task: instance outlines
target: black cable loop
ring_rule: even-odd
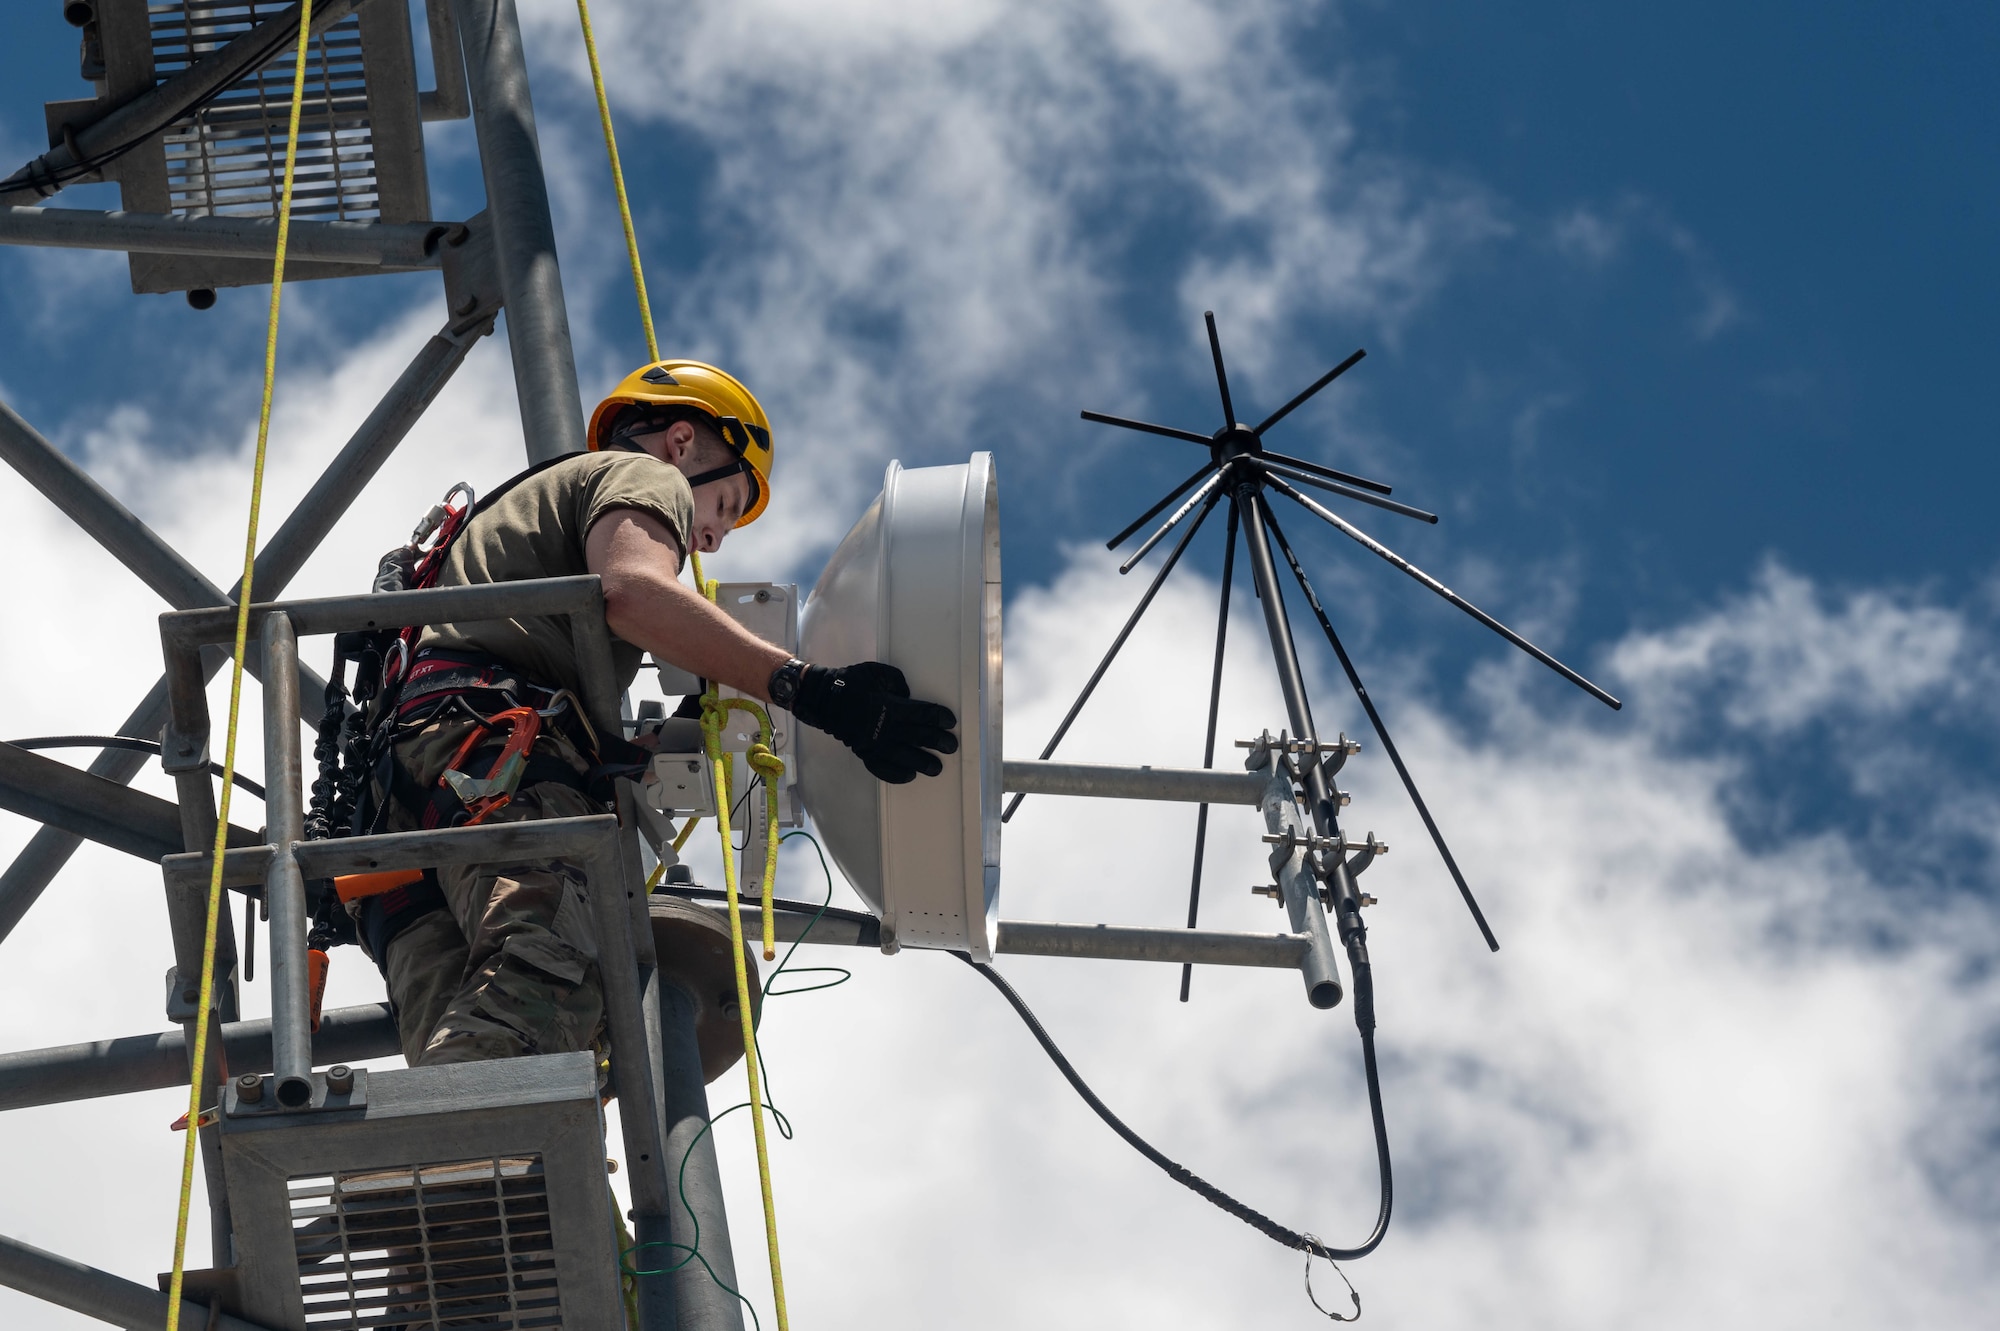
[[[1246,1223],[1283,1246],[1331,1261],[1357,1259],[1371,1253],[1385,1238],[1392,1210],[1393,1186],[1372,1030],[1372,978],[1363,967],[1354,976],[1358,1026],[1366,1012],[1370,1024],[1361,1030],[1365,1072],[1381,1180],[1380,1204],[1374,1230],[1358,1248],[1332,1248],[1313,1236],[1289,1229],[1236,1199],[1163,1154],[1123,1122],[1087,1085],[1024,1001],[997,971],[961,952],[952,953],[984,976],[1006,999],[1065,1078],[1108,1127],[1169,1176],[1220,1209]]]

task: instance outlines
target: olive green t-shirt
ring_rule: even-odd
[[[436,585],[455,586],[588,574],[584,541],[592,525],[612,510],[633,508],[664,523],[685,551],[694,513],[692,491],[678,469],[640,450],[581,453],[525,478],[469,522],[452,545]],[[539,684],[582,691],[567,618],[538,617],[438,626],[425,630],[419,646],[485,653],[501,659]],[[639,669],[642,651],[612,635],[611,646],[618,687],[627,688]]]

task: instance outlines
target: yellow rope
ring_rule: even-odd
[[[717,813],[732,937],[732,952],[745,1053],[759,1177],[779,1331],[790,1331],[784,1291],[751,1004],[730,822],[729,766],[720,746],[720,720],[730,710],[748,711],[758,718],[762,743],[746,758],[751,767],[765,778],[768,834],[762,892],[764,958],[775,959],[774,887],[778,841],[778,780],[785,769],[771,748],[773,732],[767,711],[746,699],[720,699],[712,680],[704,697],[702,724],[706,749],[714,771]],[[586,0],[576,1],[649,358],[658,362],[660,354],[607,95]],[[688,549],[695,587],[713,603],[717,586],[705,578],[699,551]],[[691,835],[698,819],[689,818],[672,845],[678,853]],[[665,873],[662,864],[648,884],[649,891]]]
[[[598,98],[598,124],[604,127],[604,154],[612,166],[612,190],[618,194],[618,220],[626,235],[626,262],[632,266],[632,294],[638,298],[638,325],[646,337],[646,356],[660,361],[660,340],[652,325],[652,302],[646,299],[646,268],[638,256],[638,230],[632,226],[632,203],[624,187],[624,164],[618,160],[618,132],[612,129],[612,105],[604,89],[604,68],[598,64],[598,35],[590,26],[590,0],[576,0],[576,17],[584,26],[584,54],[590,57],[590,86]],[[708,585],[702,576],[702,551],[690,550],[687,557],[694,566],[694,586],[701,589]],[[686,844],[696,821],[691,816],[674,841],[676,851]]]
[[[775,955],[771,940],[777,837],[776,780],[757,764],[776,764],[780,774],[783,766],[771,751],[772,728],[767,711],[751,700],[720,697],[712,681],[704,697],[701,724],[706,752],[713,771],[734,968],[754,1136],[778,1330],[790,1331],[785,1299],[754,1028],[736,866],[732,852],[730,767],[721,745],[721,721],[732,710],[748,712],[758,719],[763,758],[751,758],[752,765],[766,777],[769,838],[765,859],[762,893],[764,906],[767,959]],[[704,594],[714,600],[716,583],[703,584]]]
[[[599,115],[624,233],[637,301],[650,359],[657,362],[660,358],[635,230],[633,223],[609,106],[590,17],[587,0],[577,0],[579,14]],[[699,563],[697,558],[697,585],[700,578]]]
[[[238,599],[222,783],[213,847],[197,1014],[191,1065],[190,1094],[168,1307],[167,1331],[179,1331],[192,1188],[205,1075],[226,845],[233,785],[249,617],[276,364],[277,341],[311,23],[312,0],[302,0],[277,227],[274,266],[267,323],[263,382],[240,591]]]

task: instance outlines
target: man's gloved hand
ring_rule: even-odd
[[[918,773],[936,777],[943,768],[936,754],[954,754],[960,745],[952,731],[957,719],[950,709],[934,703],[912,699],[903,673],[891,664],[869,661],[838,668],[806,666],[792,710],[799,721],[825,731],[849,746],[877,779],[894,784],[910,783]]]

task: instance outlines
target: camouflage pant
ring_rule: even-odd
[[[582,868],[565,860],[442,867],[436,873],[447,907],[419,918],[389,942],[384,966],[406,1060],[412,1067],[595,1048],[604,1020],[597,945]],[[452,721],[434,725],[397,744],[397,759],[424,790],[433,786],[469,731],[470,722]],[[573,787],[547,782],[523,788],[488,823],[598,814],[605,810]],[[398,807],[390,815],[390,830],[412,830],[418,823]],[[537,751],[568,750],[560,741],[545,741]]]

